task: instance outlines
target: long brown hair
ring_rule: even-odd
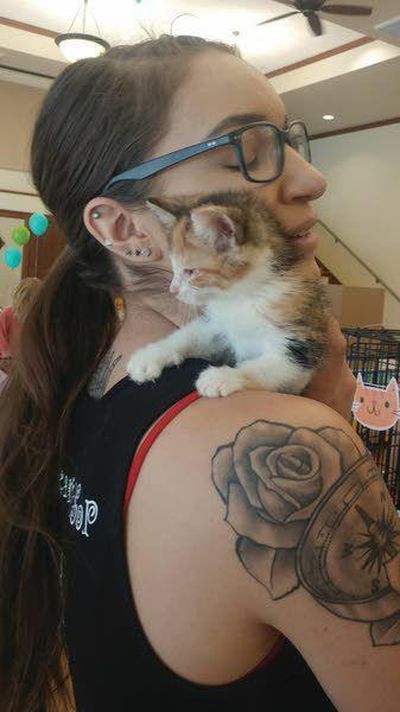
[[[20,347],[12,373],[0,399],[0,709],[5,712],[36,712],[52,708],[56,689],[63,697],[64,710],[68,705],[62,660],[63,644],[62,526],[58,505],[58,482],[71,412],[78,395],[115,337],[118,322],[111,295],[120,280],[108,253],[87,231],[82,220],[83,207],[100,192],[111,176],[144,159],[167,130],[166,119],[173,95],[183,80],[191,57],[210,48],[232,53],[231,47],[197,38],[164,36],[134,45],[113,48],[100,58],[81,60],[67,67],[53,84],[45,98],[34,129],[31,158],[33,179],[39,194],[66,235],[68,245],[49,274],[23,326]],[[106,195],[131,206],[143,201],[149,193],[150,181],[117,183]]]
[[[28,277],[21,280],[13,291],[12,306],[14,315],[21,323],[25,319],[42,285],[41,280],[35,277]]]

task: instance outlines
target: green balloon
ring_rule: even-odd
[[[15,243],[19,245],[26,245],[29,241],[31,236],[27,226],[23,225],[16,228],[12,231],[12,238]]]

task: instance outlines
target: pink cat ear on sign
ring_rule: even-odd
[[[223,252],[233,248],[240,242],[241,234],[241,228],[227,214],[224,210],[213,206],[205,206],[192,210],[191,215],[193,230],[197,238],[209,245],[215,248],[217,252]]]
[[[398,395],[399,391],[399,385],[395,377],[392,377],[386,387],[386,392],[397,393]]]
[[[359,372],[357,376],[357,384],[359,385],[363,385],[363,381],[362,374]]]
[[[175,226],[177,222],[177,218],[172,211],[172,205],[169,204],[168,201],[161,198],[153,198],[153,197],[145,201],[146,205],[153,214],[157,217],[159,221],[163,226],[169,230],[172,230]]]

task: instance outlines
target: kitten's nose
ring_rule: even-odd
[[[170,293],[174,295],[178,294],[179,290],[179,286],[174,282],[171,282],[169,289]]]

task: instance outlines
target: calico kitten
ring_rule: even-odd
[[[165,228],[174,275],[170,289],[181,301],[202,307],[202,315],[167,337],[136,352],[127,365],[132,379],[138,383],[157,378],[164,367],[180,363],[189,356],[215,360],[221,357],[234,365],[210,366],[201,373],[196,383],[197,390],[204,396],[224,396],[242,389],[265,389],[297,394],[302,392],[324,357],[327,341],[327,316],[325,291],[313,264],[302,261],[298,252],[268,211],[264,203],[250,191],[231,191],[200,198],[165,199],[156,197],[146,203]],[[232,358],[225,359],[228,350]]]

